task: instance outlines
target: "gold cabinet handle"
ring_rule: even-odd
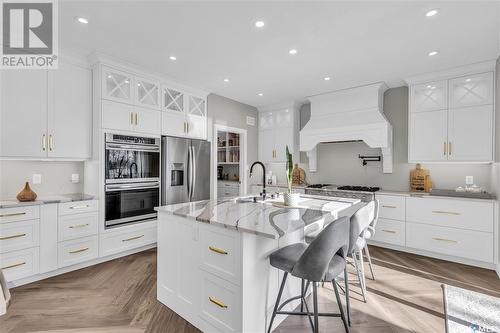
[[[82,209],[90,207],[88,204],[86,205],[74,206],[70,206],[69,209]]]
[[[84,248],[72,251],[69,251],[70,254],[74,254],[84,252],[90,249],[87,247],[85,248]]]
[[[0,270],[6,270],[12,268],[18,267],[26,264],[26,262],[20,262],[22,263],[18,263],[2,267],[0,267]]]
[[[141,236],[136,236],[121,240],[123,241],[121,242],[125,242],[134,240],[139,239],[145,236],[143,235],[139,235]]]
[[[451,155],[452,153],[452,144],[450,141],[448,144],[448,154]]]
[[[86,224],[82,224],[69,226],[70,229],[76,229],[86,227],[90,225],[87,222]]]
[[[396,231],[384,229],[380,230],[387,233],[395,234],[396,232]]]
[[[53,136],[51,133],[49,136],[49,151],[53,151]]]
[[[190,122],[186,122],[187,133],[189,133],[190,129],[189,126],[190,128],[189,123]]]
[[[132,126],[134,123],[134,114],[132,111],[130,114],[130,122]]]
[[[19,213],[14,213],[4,214],[0,215],[0,218],[7,217],[19,216],[27,214],[25,213],[27,212],[23,212]]]
[[[443,155],[446,156],[447,152],[447,145],[445,141],[443,144]]]
[[[436,237],[432,237],[432,239],[437,241],[450,243],[454,243],[454,244],[458,243],[458,241],[449,239]]]
[[[137,127],[138,123],[138,113],[135,113],[135,124]]]
[[[397,206],[389,205],[382,205],[383,208],[389,208],[393,209],[397,208]]]
[[[228,252],[219,248],[211,246],[209,246],[209,249],[214,252],[225,255],[229,254],[228,253]],[[226,193],[224,194],[228,194],[230,193]]]
[[[46,136],[44,133],[42,136],[42,150],[45,151],[46,151]]]
[[[460,215],[462,214],[457,212],[445,211],[436,210],[431,212],[435,214],[439,214],[456,215]]]
[[[184,133],[186,133],[186,122],[184,122],[183,124],[184,128],[183,126]]]
[[[219,300],[215,298],[211,297],[209,297],[209,301],[224,309],[226,309],[229,307],[226,304]]]
[[[26,233],[22,233],[24,234],[19,234],[8,236],[6,236],[0,237],[0,240],[6,240],[11,239],[18,238],[26,236]]]

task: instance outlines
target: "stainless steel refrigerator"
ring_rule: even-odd
[[[198,140],[164,136],[162,140],[161,148],[162,152],[161,189],[161,199],[162,205],[176,204],[193,201],[206,200],[210,198],[210,142],[203,140]]]

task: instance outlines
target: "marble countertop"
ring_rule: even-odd
[[[279,238],[287,234],[322,220],[326,222],[333,220],[343,215],[343,212],[353,212],[363,204],[357,199],[351,199],[330,197],[326,198],[314,196],[301,195],[298,207],[282,207],[277,203],[282,202],[282,198],[254,202],[251,197],[236,198],[217,201],[209,200],[163,206],[155,208],[158,212],[165,213],[188,218],[199,221],[254,234],[274,239]],[[163,222],[160,217],[159,222]]]
[[[52,195],[42,196],[38,197],[35,201],[23,202],[18,201],[15,199],[0,200],[0,208],[9,208],[27,206],[48,204],[68,202],[74,202],[94,199],[94,196],[86,194],[80,193],[70,193],[72,194]]]

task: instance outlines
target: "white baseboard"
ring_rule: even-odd
[[[428,251],[415,249],[391,244],[383,243],[371,240],[367,244],[376,246],[400,251],[438,259],[448,261],[454,262],[466,265],[474,266],[492,270],[496,270],[498,274],[500,265],[499,266],[489,262],[485,262],[464,258],[453,256],[446,255]]]
[[[129,255],[151,249],[156,247],[156,243],[148,245],[107,256],[84,262],[70,266],[65,267],[48,272],[31,276],[25,278],[12,281],[8,283],[9,288],[13,288],[52,277],[80,269],[84,268]]]

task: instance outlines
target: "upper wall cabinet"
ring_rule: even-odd
[[[294,154],[297,150],[295,149],[298,142],[296,135],[298,132],[298,124],[296,116],[295,106],[291,105],[289,107],[277,109],[272,111],[264,111],[259,113],[259,160],[263,162],[272,163],[277,163],[286,162],[286,147],[288,146],[291,153]]]
[[[75,159],[80,160],[91,158],[91,105],[92,101],[91,88],[91,73],[89,69],[61,61],[58,69],[48,70],[33,70],[3,71],[1,78],[0,153],[1,157],[34,159],[45,158]]]
[[[436,73],[434,77],[439,77],[439,80],[433,80],[433,74],[407,80],[410,86],[409,107],[409,116],[408,159],[410,163],[425,162],[492,162],[494,158],[494,62],[468,66],[461,69],[455,69],[448,73]]]
[[[104,66],[103,65],[102,74],[102,98],[119,102],[127,103],[132,104],[133,100],[132,91],[132,84],[133,78],[131,74],[127,73]]]
[[[136,78],[135,81],[135,104],[143,107],[147,107],[155,109],[160,109],[161,105],[160,100],[160,86],[158,82],[153,82],[146,79]]]

